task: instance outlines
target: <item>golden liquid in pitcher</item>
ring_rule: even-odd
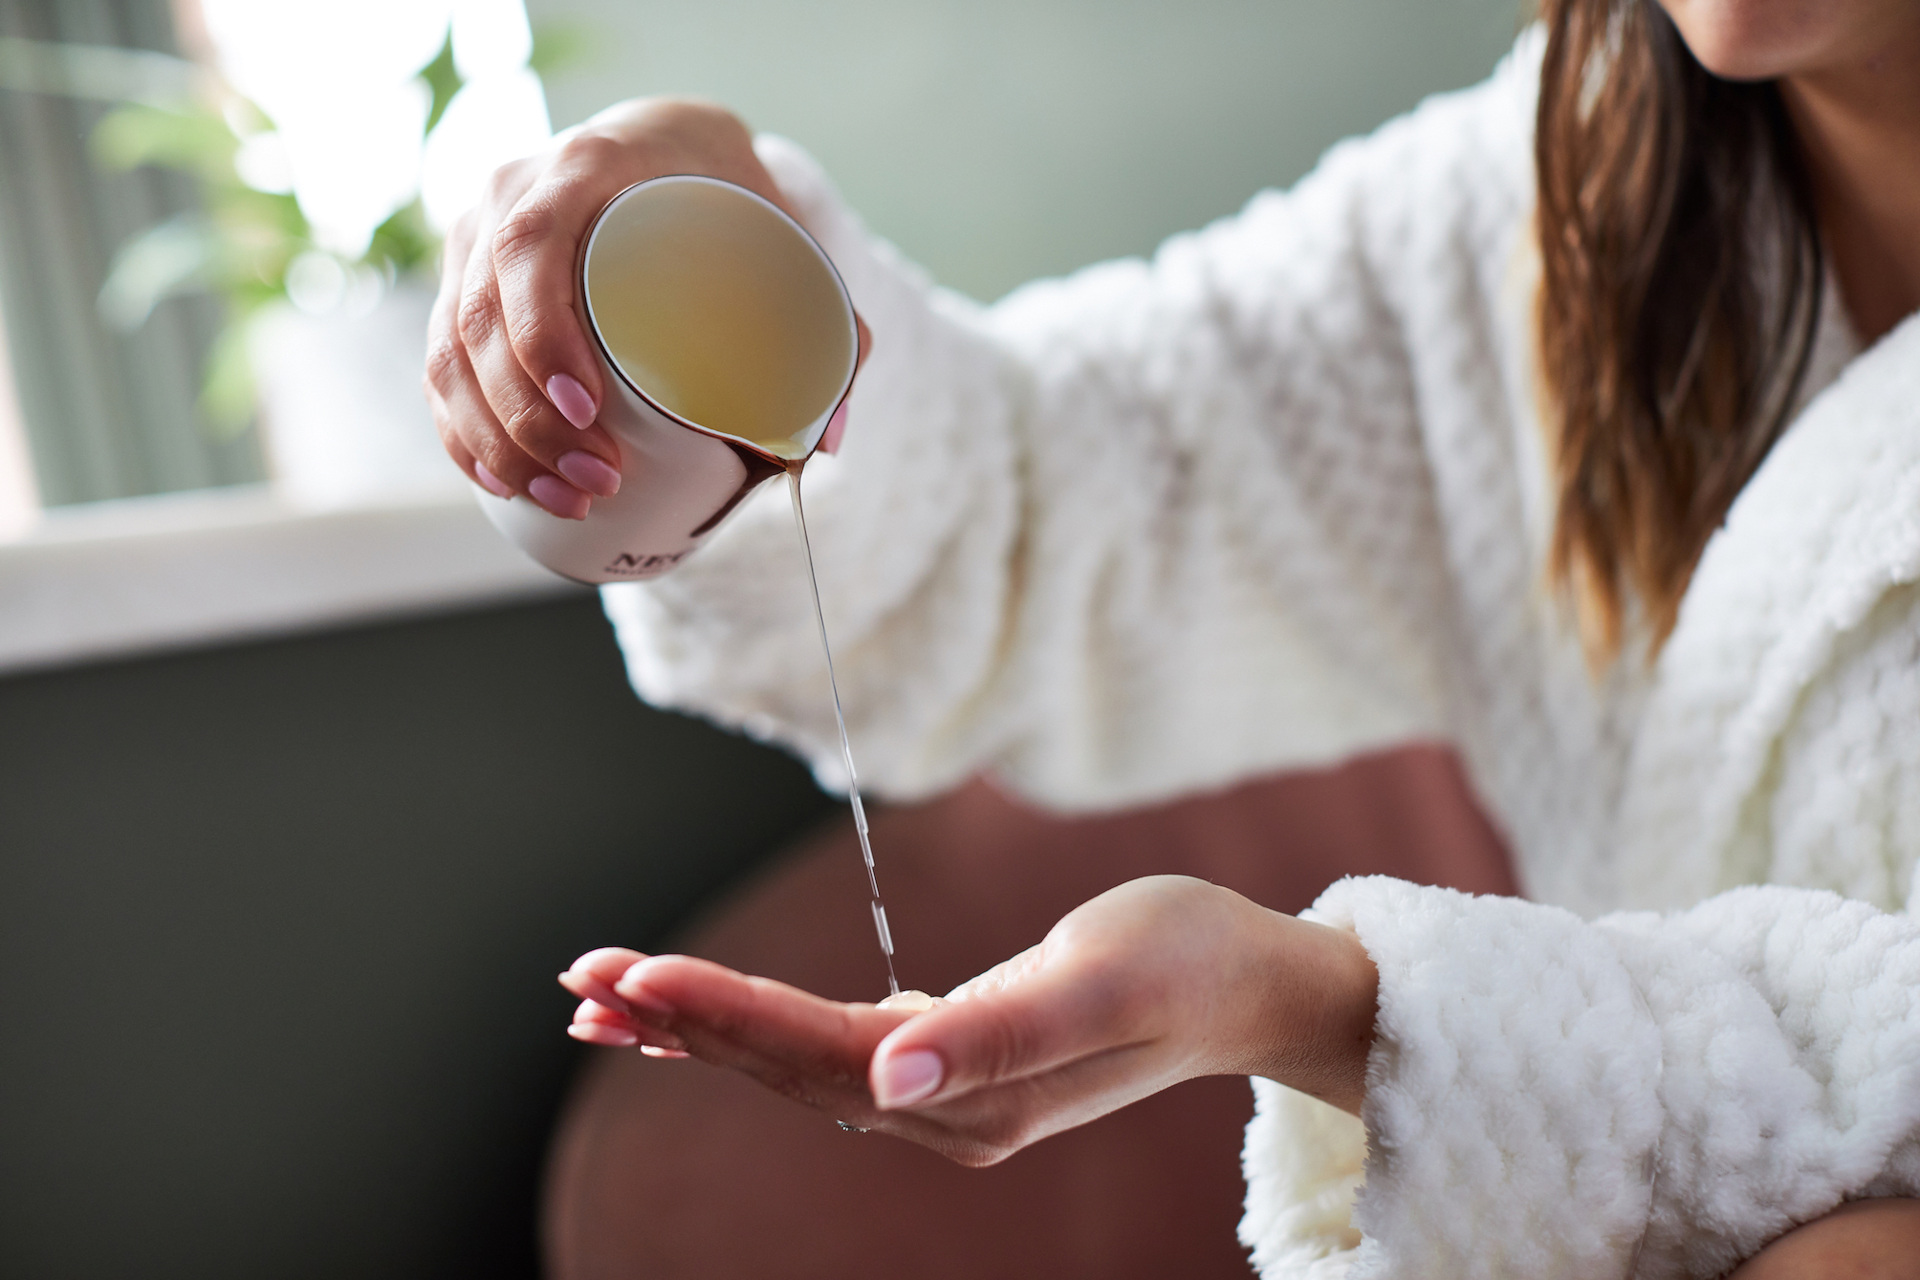
[[[636,192],[596,234],[586,273],[586,290],[595,323],[612,360],[647,397],[681,419],[752,444],[782,460],[803,459],[851,371],[855,352],[844,299],[829,267],[774,211],[723,187],[681,182]]]

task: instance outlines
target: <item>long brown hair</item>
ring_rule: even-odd
[[[1776,84],[1723,81],[1704,70],[1655,0],[1541,0],[1547,35],[1536,126],[1539,236],[1543,273],[1537,328],[1553,438],[1557,510],[1548,567],[1551,580],[1572,600],[1591,656],[1609,660],[1621,650],[1628,616],[1638,610],[1655,649],[1670,632],[1693,569],[1708,539],[1782,430],[1810,355],[1824,272],[1808,174]]]

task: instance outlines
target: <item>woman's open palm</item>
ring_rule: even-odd
[[[1203,880],[1163,875],[1130,882],[1095,898],[1063,918],[1041,943],[971,980],[927,1012],[836,1002],[698,959],[607,949],[584,955],[560,980],[582,999],[571,1033],[593,1043],[645,1046],[656,1054],[687,1054],[736,1069],[849,1125],[891,1132],[970,1165],[991,1164],[1042,1138],[1096,1118],[1184,1079],[1206,1074],[1268,1074],[1343,1105],[1357,1108],[1373,1017],[1374,970],[1353,935],[1272,912]]]

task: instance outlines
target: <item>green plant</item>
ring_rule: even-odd
[[[151,166],[189,175],[197,191],[196,207],[132,235],[117,248],[98,299],[102,319],[122,332],[138,329],[167,298],[195,292],[219,298],[226,314],[203,373],[200,407],[209,429],[229,436],[245,429],[254,414],[254,384],[248,353],[248,329],[264,307],[288,297],[289,274],[306,255],[327,254],[349,273],[376,275],[384,285],[431,271],[440,247],[417,198],[378,226],[365,252],[353,261],[340,260],[321,246],[294,196],[259,189],[242,180],[236,160],[247,137],[272,130],[274,122],[207,68],[175,56],[142,50],[0,38],[0,87],[90,99],[110,104],[88,138],[93,160],[106,170],[125,171]],[[417,74],[432,95],[425,128],[432,130],[462,85],[449,38],[435,58]],[[590,43],[573,27],[537,30],[530,65],[543,75],[578,58]]]
[[[117,105],[100,120],[89,140],[94,157],[104,168],[122,170],[153,166],[187,173],[197,181],[200,207],[133,235],[118,248],[99,300],[104,318],[121,329],[138,328],[162,300],[185,292],[207,292],[221,299],[227,312],[206,367],[200,404],[207,423],[219,433],[243,430],[252,417],[255,390],[247,352],[248,329],[263,307],[287,297],[289,268],[305,253],[322,252],[294,196],[259,190],[241,180],[234,161],[245,135],[270,130],[271,122],[254,106],[216,85],[190,98],[168,102],[130,101]],[[365,255],[346,266],[378,272],[387,282],[431,269],[438,247],[417,199],[388,218],[375,233]],[[450,50],[445,50],[422,74],[434,96],[430,119],[436,120],[461,84],[452,70]]]

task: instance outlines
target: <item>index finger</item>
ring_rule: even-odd
[[[867,1067],[875,1046],[893,1029],[916,1016],[913,1012],[831,1001],[773,980],[746,976],[711,962],[684,955],[650,957],[632,966],[613,988],[647,1025],[679,1036],[698,1056],[716,1064],[743,1070],[781,1093],[820,1108],[840,1112],[871,1107],[866,1088]]]

